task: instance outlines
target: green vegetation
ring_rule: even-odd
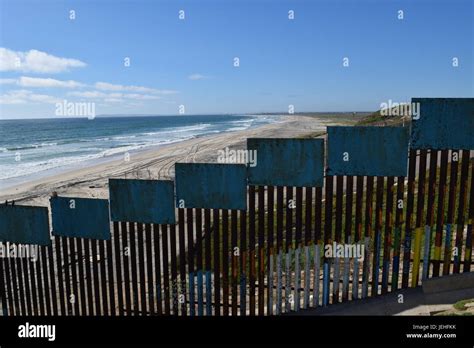
[[[465,311],[467,308],[464,306],[469,303],[474,303],[474,298],[472,298],[470,299],[462,300],[455,303],[453,306],[456,310],[463,311]]]

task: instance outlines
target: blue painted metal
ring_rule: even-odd
[[[343,276],[343,284],[342,291],[343,293],[342,297],[343,301],[348,299],[349,287],[349,277],[350,265],[350,261],[349,257],[345,257],[344,259]],[[351,241],[350,235],[348,238],[348,242],[350,245]]]
[[[410,259],[408,258],[404,258],[403,263],[402,274],[405,276],[403,277],[408,277],[410,268]],[[404,253],[405,251],[406,250],[411,250],[411,232],[410,234],[406,234],[403,246]]]
[[[388,284],[388,273],[390,262],[389,260],[384,260],[383,263],[383,267],[382,272],[383,276],[382,277],[382,288],[387,288]]]
[[[339,272],[340,268],[340,261],[338,257],[337,257],[333,259],[334,264],[333,267],[333,303],[335,303],[339,302],[339,290],[340,276]]]
[[[111,218],[112,221],[123,221],[144,223],[167,224],[175,224],[174,194],[174,182],[169,180],[147,180],[125,179],[109,179],[110,208]]]
[[[351,127],[336,126],[332,127],[327,127],[328,133],[328,162],[327,175],[365,176],[406,176],[407,172],[408,150],[409,135],[407,128],[401,127]]]
[[[162,292],[161,285],[161,281],[158,279],[156,286],[156,290],[157,302],[160,303],[161,303],[162,299]]]
[[[320,254],[320,245],[315,243],[314,248],[314,270],[313,301],[313,307],[315,307],[319,306],[320,284],[320,263],[321,259]]]
[[[376,233],[374,244],[375,248],[376,248],[375,253],[375,262],[373,266],[374,268],[374,281],[373,285],[374,289],[372,289],[372,293],[376,295],[378,295],[379,280],[379,271],[380,257],[381,249],[380,251],[381,241],[381,231],[378,231],[378,233]]]
[[[212,290],[211,275],[211,271],[207,271],[205,272],[206,284],[206,314],[207,316],[211,316],[212,314]]]
[[[452,236],[451,237],[452,231],[452,225],[448,223],[446,225],[445,245],[445,254],[447,253],[449,257],[451,254],[451,244],[452,244],[451,240]],[[450,260],[451,259],[446,260],[449,262]]]
[[[329,283],[330,276],[329,273],[330,266],[329,265],[329,261],[325,261],[324,263],[323,270],[323,306],[327,306],[329,303],[330,281]]]
[[[179,163],[175,163],[176,189],[176,207],[185,208],[231,209],[240,210],[245,210],[247,207],[247,194],[246,167],[242,164]]]
[[[425,243],[424,248],[423,267],[422,280],[428,279],[429,273],[430,256],[431,250],[431,228],[428,224],[425,227]]]
[[[194,289],[194,276],[195,276],[194,272],[190,272],[189,275],[189,293],[190,311],[190,316],[195,316],[195,308]]]
[[[22,244],[51,245],[49,230],[48,209],[44,207],[0,205],[0,241]]]
[[[281,314],[282,312],[282,273],[283,275],[282,268],[282,255],[281,251],[280,251],[277,256],[277,291],[276,310],[276,314]]]
[[[241,274],[240,285],[240,309],[241,313],[246,313],[246,282],[247,284],[246,278],[246,274],[244,273]]]
[[[413,118],[412,124],[411,141],[411,147],[414,149],[436,149],[440,150],[449,149],[453,150],[468,149],[474,149],[474,98],[412,98],[412,103],[419,103],[419,119]]]
[[[52,197],[50,200],[51,207],[53,234],[59,236],[83,238],[102,240],[110,240],[110,231],[109,210],[108,201],[103,199],[76,198],[66,197]]]
[[[198,270],[197,273],[197,282],[198,290],[197,288],[198,306],[198,316],[203,316],[204,312],[203,307],[203,275],[202,270]]]
[[[398,252],[396,255],[395,253],[393,257],[392,276],[392,283],[391,287],[394,289],[398,289],[398,275],[400,268],[400,257]],[[400,238],[399,233],[400,235],[400,231],[397,227],[395,230],[395,235],[396,235],[395,239]],[[395,244],[396,246],[396,241]]]
[[[305,271],[304,275],[305,279],[304,284],[304,304],[302,308],[307,309],[309,305],[309,301],[310,293],[309,295],[310,281],[310,262],[311,264],[310,255],[310,251],[309,246],[306,245],[304,248],[305,252]]]
[[[249,138],[247,141],[247,150],[256,150],[256,166],[253,167],[249,165],[247,168],[248,172],[249,184],[254,185],[289,186],[300,187],[322,187],[323,183],[324,169],[324,139],[292,139],[270,138]]]
[[[365,256],[363,261],[362,272],[362,298],[366,298],[368,295],[368,285],[370,269],[370,257],[371,253],[369,247],[370,241],[370,237],[365,237],[364,244]]]
[[[286,254],[286,272],[285,277],[286,275],[285,296],[285,308],[286,312],[287,312],[291,311],[292,307],[292,303],[291,303],[290,299],[292,295],[291,284],[292,279],[290,266],[291,260],[291,250],[290,248]]]
[[[300,267],[300,257],[301,251],[300,247],[297,247],[295,251],[295,294],[294,299],[295,303],[294,310],[299,312],[300,308],[300,285],[301,287],[300,280],[300,274],[301,276]]]
[[[352,297],[354,300],[359,298],[359,261],[358,259],[354,259],[353,276],[353,286]]]
[[[270,255],[268,262],[269,262],[269,274],[267,280],[269,290],[268,303],[268,315],[273,315],[273,281],[274,277],[273,266],[273,255]]]

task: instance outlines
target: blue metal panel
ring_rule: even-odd
[[[49,231],[48,209],[45,207],[21,206],[0,205],[0,241],[22,244],[51,245],[51,241]]]
[[[322,186],[324,174],[324,139],[303,139],[249,138],[247,141],[247,150],[256,150],[256,166],[248,166],[248,170],[249,184],[254,185],[289,186],[304,187]]]
[[[474,149],[474,98],[413,98],[411,103],[419,103],[419,120],[415,116],[412,120],[411,147],[414,149],[439,149],[437,150],[450,149],[456,150],[465,149]]]
[[[102,240],[106,240],[110,239],[110,233],[109,212],[108,201],[103,199],[74,198],[64,197],[54,197],[50,199],[52,217],[53,235]]]
[[[183,203],[186,208],[230,209],[245,210],[247,206],[246,202],[247,198],[246,191],[247,186],[246,181],[246,166],[242,164],[220,164],[198,163],[176,163],[175,167],[177,207],[183,207]]]
[[[369,176],[406,176],[407,170],[409,134],[407,128],[401,127],[328,127],[328,166],[327,171],[328,175]]]
[[[169,224],[175,224],[174,192],[174,185],[173,181],[157,180],[139,180],[117,179],[109,179],[109,190],[111,218],[112,221],[124,221],[144,223]]]

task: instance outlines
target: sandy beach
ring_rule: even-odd
[[[356,120],[347,115],[330,115],[312,116],[292,115],[290,116],[282,116],[281,122],[276,123],[245,130],[199,137],[172,144],[130,153],[127,161],[125,156],[112,160],[108,159],[103,163],[89,165],[85,164],[80,168],[42,178],[0,190],[0,201],[12,200],[23,205],[31,205],[48,206],[48,200],[53,190],[62,196],[93,198],[108,198],[108,178],[172,179],[174,175],[174,162],[216,162],[218,155],[218,151],[226,148],[235,149],[245,148],[247,138],[254,137],[304,137],[326,132],[326,126],[331,125],[353,124]]]

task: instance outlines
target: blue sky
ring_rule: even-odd
[[[288,105],[294,105],[295,111],[361,111],[378,109],[381,103],[409,101],[411,97],[472,97],[474,93],[473,46],[473,6],[471,0],[410,0],[406,1],[368,0],[318,0],[180,1],[113,0],[51,1],[1,0],[0,109],[2,118],[41,117],[54,117],[56,102],[95,102],[97,114],[177,114],[181,104],[187,114],[278,112],[288,110]],[[240,58],[240,67],[234,67],[233,57]],[[287,19],[289,10],[294,10],[294,20]],[[125,57],[130,57],[130,67],[123,66]],[[349,58],[349,67],[342,66],[344,57]],[[179,18],[179,10],[185,10],[185,20]],[[398,10],[403,10],[403,20],[398,19]],[[458,58],[458,67],[453,67],[453,57]],[[69,18],[71,9],[75,12],[75,20]]]

